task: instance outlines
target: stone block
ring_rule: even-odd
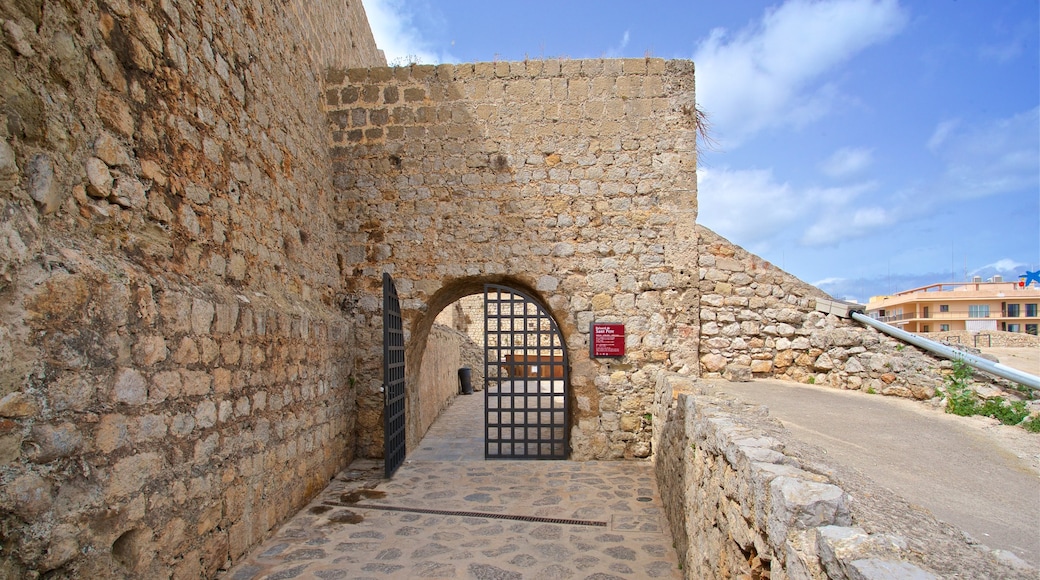
[[[772,361],[768,360],[753,360],[750,369],[753,374],[768,374],[772,372],[773,365]]]
[[[72,422],[64,422],[56,425],[38,424],[33,426],[26,441],[29,445],[25,455],[29,460],[35,463],[46,463],[73,456],[83,449],[83,438],[78,428]]]
[[[198,363],[200,359],[198,349],[194,340],[188,337],[182,337],[173,354],[172,359],[176,364],[185,366]]]
[[[159,302],[159,311],[163,324],[166,325],[166,331],[173,333],[187,333],[191,331],[191,312],[192,300],[189,296],[175,292],[164,292],[160,295]]]
[[[723,372],[723,378],[732,382],[748,382],[752,380],[752,374],[751,367],[742,365],[728,364]]]
[[[87,185],[86,192],[91,196],[97,198],[106,198],[111,194],[114,181],[112,174],[105,162],[95,157],[87,158],[84,164],[87,178]]]
[[[162,458],[158,453],[148,452],[126,457],[116,462],[109,471],[105,493],[109,501],[138,493],[149,479],[159,475],[164,463]]]
[[[108,414],[101,417],[95,432],[95,447],[103,453],[110,453],[129,444],[129,421],[126,416],[118,414]]]
[[[11,512],[27,521],[31,521],[48,511],[52,507],[54,490],[50,482],[34,472],[29,472],[15,477],[0,490],[0,496],[5,499],[4,504]]]
[[[783,476],[772,479],[769,486],[770,510],[766,527],[771,545],[778,550],[785,542],[790,530],[802,530],[825,525],[837,525],[846,526],[851,523],[848,495],[841,489],[834,485]]]
[[[111,392],[111,400],[116,403],[120,403],[128,405],[143,405],[147,400],[148,394],[147,383],[144,377],[137,371],[133,369],[122,369],[117,372]]]
[[[55,212],[64,200],[67,190],[60,185],[52,163],[49,156],[39,153],[31,158],[25,169],[26,173],[27,189],[30,197],[36,202],[42,213],[47,214]]]
[[[206,429],[215,426],[217,419],[217,409],[216,404],[212,401],[206,400],[198,403],[195,409],[194,418],[196,426],[202,429]]]
[[[107,127],[126,138],[133,137],[135,129],[135,121],[129,105],[121,98],[106,91],[101,91],[97,96],[96,109],[98,116]]]
[[[199,298],[192,299],[191,314],[191,328],[193,333],[199,335],[208,335],[210,331],[215,311],[214,305],[210,302]]]
[[[180,371],[181,379],[181,396],[204,396],[210,394],[212,383],[212,377],[208,372],[202,371],[194,371],[185,369]]]
[[[873,558],[866,558],[851,562],[846,569],[849,580],[939,580],[940,577],[915,565],[902,561],[896,561]]]
[[[726,358],[718,354],[707,354],[700,358],[703,368],[708,372],[718,372],[725,368],[728,361]]]
[[[23,392],[16,391],[6,394],[0,401],[0,417],[11,418],[21,418],[32,417],[38,414],[40,410],[39,406],[33,397]]]

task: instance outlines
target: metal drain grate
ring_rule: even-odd
[[[344,504],[336,503],[335,505],[359,509],[371,509],[389,511],[451,516],[473,517],[543,523],[563,525],[573,525],[597,527],[607,527],[607,522],[583,520],[579,520],[552,518],[494,513],[454,511],[419,508],[409,508],[396,506],[363,504]]]

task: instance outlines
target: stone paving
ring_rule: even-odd
[[[223,577],[237,580],[307,578],[334,579],[400,578],[549,579],[682,578],[650,462],[483,461],[483,395],[460,396],[435,424],[391,480],[382,479],[382,462],[358,461],[336,477],[327,489]]]

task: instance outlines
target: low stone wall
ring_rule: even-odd
[[[1017,333],[998,331],[984,331],[979,333],[968,331],[946,331],[948,332],[916,333],[925,338],[948,344],[954,347],[965,346],[975,348],[1000,347],[1030,347],[1035,348],[1040,347],[1040,336],[1031,335],[1023,333]]]
[[[662,373],[657,384],[653,414],[653,432],[657,479],[685,578],[849,579],[1010,578],[1027,578],[1036,572],[1019,569],[967,543],[962,533],[931,518],[851,471],[825,463],[821,450],[798,442],[761,407],[753,407],[716,392],[710,382]]]
[[[724,378],[732,380],[749,380],[753,377],[768,377],[924,400],[932,398],[951,367],[949,362],[854,321],[815,311],[817,299],[830,297],[818,289],[781,270],[702,226],[698,226],[700,311],[700,377],[705,378]],[[979,372],[975,380],[1006,387],[1011,383]]]

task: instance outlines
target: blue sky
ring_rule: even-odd
[[[377,41],[392,64],[416,61],[426,64],[545,58],[651,57],[693,59],[697,67],[697,101],[710,117],[716,145],[699,156],[699,223],[837,297],[860,300],[926,284],[999,274],[1008,280],[1040,267],[1040,13],[1037,0],[793,0],[769,2],[700,0],[479,2],[472,0],[363,0]]]

